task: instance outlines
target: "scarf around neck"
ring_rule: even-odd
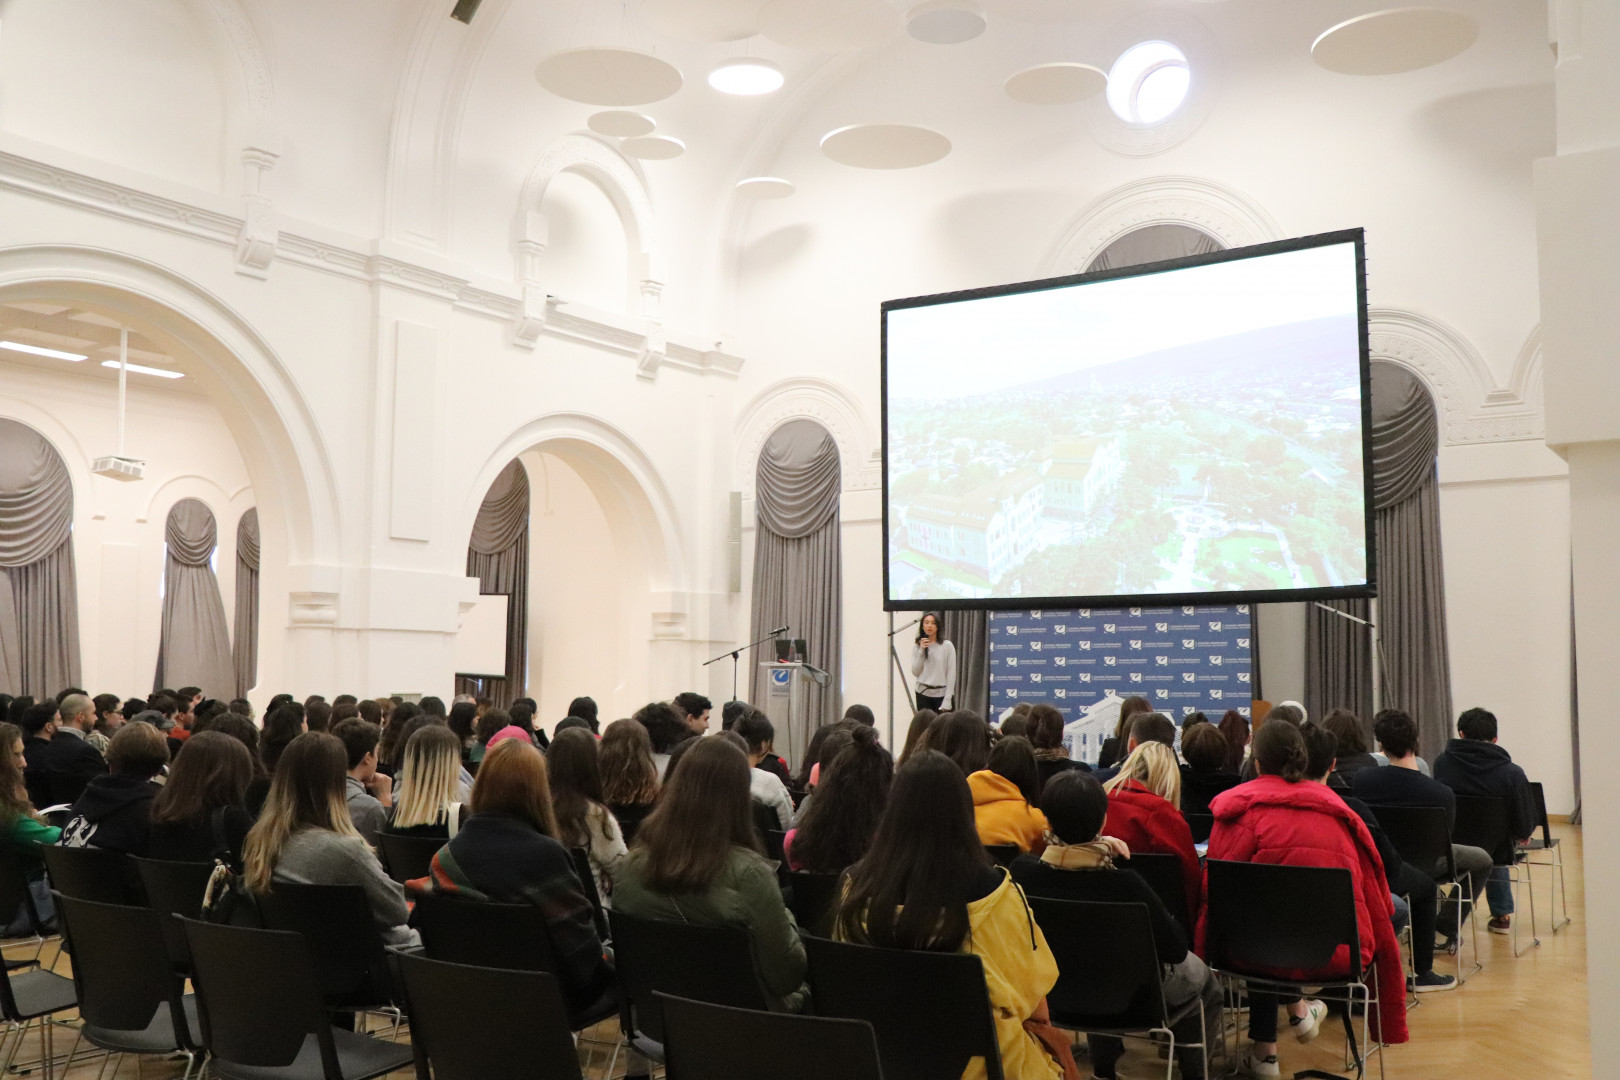
[[[1041,856],[1042,862],[1055,868],[1067,870],[1094,869],[1114,869],[1113,850],[1098,838],[1083,844],[1064,844],[1048,831],[1047,846]]]

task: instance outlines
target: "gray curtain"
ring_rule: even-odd
[[[809,731],[840,716],[841,680],[841,547],[840,526],[841,470],[837,443],[824,428],[810,420],[794,420],[780,426],[766,442],[757,461],[756,490],[757,522],[752,590],[750,639],[757,639],[783,623],[791,626],[790,637],[805,639],[809,662],[831,674],[827,687],[811,684],[808,695]],[[752,665],[750,701],[764,702],[768,690],[764,673],[756,663]]]
[[[1420,752],[1431,758],[1440,752],[1451,730],[1452,710],[1437,483],[1438,419],[1432,396],[1417,377],[1393,362],[1374,361],[1371,370],[1373,426],[1373,482],[1379,585],[1379,619],[1382,642],[1384,705],[1407,711],[1419,726]],[[1307,686],[1312,689],[1370,685],[1370,659],[1365,630],[1346,622],[1356,641],[1347,650],[1348,631],[1334,641],[1324,622],[1343,622],[1312,607],[1307,620]],[[1312,708],[1344,704],[1325,695]],[[1357,714],[1371,720],[1364,708]]]
[[[1320,718],[1334,708],[1348,708],[1365,721],[1371,720],[1372,708],[1371,636],[1366,627],[1323,611],[1311,603],[1306,608],[1306,679],[1304,703],[1312,718]],[[1362,619],[1369,619],[1370,604],[1365,600],[1325,601],[1331,607]]]
[[[80,662],[75,567],[72,546],[73,491],[67,469],[56,449],[37,431],[17,421],[0,418],[0,692],[44,697],[79,682]]]
[[[972,610],[952,610],[944,613],[942,630],[945,638],[953,643],[957,659],[957,676],[954,702],[955,708],[969,710],[984,715],[989,707],[989,653],[987,613],[984,609]]]
[[[237,532],[237,565],[235,583],[235,622],[233,640],[233,658],[236,681],[236,696],[244,698],[257,681],[257,668],[259,604],[260,536],[258,516],[256,507],[245,512],[239,521]]]
[[[1157,224],[1136,229],[1118,238],[1094,258],[1086,269],[1088,273],[1224,250],[1224,244],[1194,227],[1177,224]]]
[[[217,523],[211,510],[198,499],[182,499],[172,507],[167,518],[165,537],[167,546],[160,646],[153,689],[195,685],[208,697],[224,698],[236,688],[236,676],[223,602],[211,561],[217,545]]]
[[[502,708],[526,694],[529,555],[529,478],[521,462],[515,459],[494,479],[474,523],[467,559],[467,576],[480,578],[480,594],[508,596],[505,678],[488,689],[488,696]]]

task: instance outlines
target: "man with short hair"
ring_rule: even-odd
[[[1176,727],[1170,718],[1161,713],[1150,712],[1139,715],[1132,720],[1127,740],[1126,757],[1144,742],[1159,742],[1175,752]],[[1105,783],[1116,776],[1123,764],[1123,757],[1119,764],[1093,772],[1093,778],[1100,783]]]
[[[202,701],[204,696],[201,688],[194,686],[183,686],[173,693],[180,707],[179,711],[190,715],[194,710],[196,705]]]
[[[251,718],[253,715],[251,703],[246,698],[238,698],[232,700],[229,704],[229,711],[235,714],[246,717]]]
[[[93,705],[85,695],[75,694],[64,698],[62,711],[50,700],[30,707],[24,715],[22,728],[25,736],[25,784],[31,800],[39,809],[58,804],[69,804],[76,800],[91,780],[107,771],[106,761],[85,739],[85,732],[93,722]]]
[[[332,734],[343,742],[347,753],[346,802],[355,828],[368,843],[376,846],[378,833],[387,825],[388,810],[392,805],[392,778],[377,771],[377,748],[381,734],[379,726],[357,718],[344,719],[332,729]]]
[[[1493,866],[1485,890],[1492,915],[1488,927],[1491,933],[1510,934],[1514,901],[1507,869],[1514,859],[1514,840],[1527,840],[1540,823],[1524,770],[1513,762],[1508,752],[1497,744],[1498,732],[1497,718],[1486,709],[1475,707],[1464,712],[1457,721],[1458,738],[1452,738],[1433,764],[1434,778],[1458,795],[1499,798],[1505,802],[1510,834],[1492,855]]]
[[[684,692],[676,695],[673,701],[674,706],[684,714],[688,728],[695,734],[702,735],[707,733],[710,713],[712,709],[712,702],[706,696],[693,692]]]
[[[843,719],[856,721],[868,727],[875,727],[875,716],[871,708],[862,704],[851,704],[846,709]]]

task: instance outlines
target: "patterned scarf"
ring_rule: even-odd
[[[1041,862],[1059,869],[1069,870],[1092,869],[1114,869],[1113,849],[1099,838],[1083,844],[1065,844],[1049,831],[1046,835],[1047,846],[1041,856]]]

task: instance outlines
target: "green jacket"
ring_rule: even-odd
[[[736,926],[748,931],[754,942],[760,981],[774,1007],[786,1012],[801,1012],[808,998],[806,954],[794,918],[785,906],[772,866],[757,854],[742,847],[733,847],[723,868],[705,891],[679,894],[656,893],[646,885],[646,851],[634,849],[622,865],[613,892],[613,909],[638,917],[709,926]]]

